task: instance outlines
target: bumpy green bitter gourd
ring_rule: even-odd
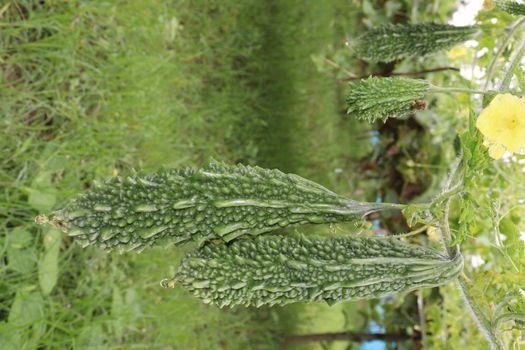
[[[446,50],[457,44],[465,41],[471,38],[477,31],[476,27],[466,26],[454,26],[446,24],[430,23],[419,23],[417,24],[389,24],[370,29],[360,36],[352,48],[356,56],[362,59],[372,62],[389,62],[408,57],[423,57],[435,52],[442,50]]]
[[[497,8],[510,14],[518,16],[525,16],[525,4],[521,3],[516,2],[518,1],[508,0],[494,0],[495,4]]]
[[[204,168],[187,168],[176,170],[165,170],[143,177],[133,176],[125,178],[116,177],[78,197],[63,208],[50,215],[49,220],[71,236],[75,236],[82,244],[94,244],[106,249],[139,250],[149,246],[165,243],[179,243],[191,240],[202,241],[218,238],[228,241],[245,234],[256,235],[294,224],[327,223],[361,220],[362,216],[373,211],[391,207],[387,204],[361,203],[341,197],[318,184],[293,174],[285,174],[279,171],[239,165],[231,166],[215,162]]]
[[[371,78],[350,82],[348,86],[347,103],[347,113],[357,118],[373,122],[377,120],[385,121],[389,118],[403,118],[411,115],[418,109],[424,109],[426,105],[423,99],[426,93],[430,92],[430,82],[419,79],[413,79],[401,77],[385,78],[369,77]]]
[[[452,259],[433,249],[407,244],[393,238],[363,237],[345,237],[325,239],[314,239],[287,237],[261,237],[249,240],[245,239],[226,244],[209,244],[185,257],[178,268],[174,279],[160,282],[166,287],[174,287],[178,281],[193,294],[205,302],[221,306],[233,306],[239,304],[247,306],[280,305],[298,301],[310,302],[323,301],[330,303],[345,300],[376,298],[395,292],[403,292],[442,284],[457,276],[463,265],[462,257],[458,255]]]

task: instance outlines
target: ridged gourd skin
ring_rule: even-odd
[[[518,16],[525,16],[525,4],[521,4],[515,1],[509,0],[495,0],[494,2],[497,8],[510,14]]]
[[[378,120],[384,121],[389,118],[403,118],[412,115],[416,109],[422,109],[425,105],[423,99],[425,95],[430,89],[430,83],[424,80],[399,77],[389,78],[385,78],[369,77],[371,78],[349,82],[346,103],[347,101],[347,114],[356,118],[370,122],[374,122]]]
[[[84,245],[93,244],[105,249],[138,250],[155,245],[176,244],[193,240],[202,243],[207,240],[218,238],[228,241],[245,234],[256,235],[295,224],[318,224],[361,220],[363,215],[381,208],[381,204],[355,202],[339,196],[318,184],[293,174],[285,174],[279,171],[239,165],[233,166],[213,162],[204,168],[187,168],[175,170],[165,170],[143,177],[134,176],[125,178],[116,177],[76,198],[62,209],[53,213],[49,220],[63,231],[76,238]]]
[[[173,280],[160,282],[166,287],[173,287],[178,281],[195,296],[218,307],[241,305],[247,306],[282,305],[298,301],[309,302],[325,301],[331,304],[339,301],[376,298],[395,292],[407,292],[418,288],[438,286],[457,276],[463,266],[461,254],[450,260],[436,250],[408,244],[392,238],[364,237],[342,237],[326,239],[313,239],[273,236],[248,239],[243,239],[227,244],[209,244],[187,255],[180,264]]]
[[[417,24],[389,24],[370,29],[360,36],[352,47],[354,54],[361,59],[371,62],[390,62],[409,57],[423,57],[441,50],[448,50],[457,44],[465,41],[471,38],[477,31],[476,27],[466,26],[454,26],[446,24],[430,23],[421,23]]]

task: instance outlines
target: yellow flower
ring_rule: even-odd
[[[435,241],[439,241],[441,236],[437,228],[433,226],[429,226],[427,230],[427,234],[430,240]]]
[[[493,1],[491,0],[485,0],[483,4],[483,8],[489,10],[495,7],[495,5]]]
[[[505,147],[497,143],[493,143],[486,140],[484,140],[484,145],[488,148],[488,152],[490,157],[497,160],[502,158],[506,151]]]
[[[489,147],[489,152],[490,156],[496,159],[500,158],[506,150],[516,153],[525,152],[525,98],[521,98],[510,94],[498,94],[492,101],[482,112],[479,116],[476,122],[476,126],[485,138],[486,145]]]
[[[451,49],[448,53],[448,56],[453,59],[456,58],[464,56],[467,54],[467,49],[463,46],[455,46],[455,47]]]

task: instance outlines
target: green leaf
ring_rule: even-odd
[[[7,251],[8,267],[22,274],[26,274],[31,273],[36,262],[36,251],[34,247],[30,246],[32,239],[31,234],[26,230],[22,228],[16,228],[8,234],[8,242]]]
[[[37,254],[35,248],[33,247],[21,249],[14,248],[10,246],[7,251],[8,266],[9,268],[22,274],[28,274],[32,272],[35,266],[37,258]]]
[[[429,212],[429,208],[427,204],[408,204],[402,211],[403,215],[407,221],[408,225],[411,227],[419,223],[424,224],[428,223]]]
[[[18,249],[26,247],[30,245],[32,239],[31,235],[28,231],[23,228],[19,227],[20,228],[16,228],[8,235],[9,245],[13,247]]]
[[[33,180],[30,188],[28,188],[29,195],[28,202],[30,206],[34,208],[40,212],[49,212],[53,207],[56,202],[55,188],[52,185],[52,172],[48,171],[41,171]]]
[[[42,296],[39,292],[23,290],[19,290],[16,294],[14,301],[9,312],[8,320],[9,326],[15,328],[20,338],[12,340],[19,342],[19,349],[26,348],[35,348],[38,341],[45,331],[44,314],[44,302]]]
[[[48,295],[53,289],[56,284],[58,277],[58,261],[59,251],[58,247],[49,250],[46,252],[39,262],[38,275],[41,290],[44,295]]]
[[[103,329],[101,323],[88,323],[86,327],[82,328],[79,332],[79,335],[76,341],[78,348],[83,349],[97,350],[100,349],[107,349],[104,345],[104,341],[106,337]]]
[[[512,215],[507,217],[503,218],[500,222],[499,228],[500,232],[506,236],[504,243],[505,248],[510,256],[515,256],[517,260],[522,260],[525,256],[525,242],[521,239],[521,235],[519,227],[512,219]]]
[[[375,10],[373,5],[370,0],[363,0],[362,6],[362,10],[366,17],[373,17],[376,15],[377,11]]]
[[[60,170],[65,168],[67,163],[67,159],[65,157],[61,156],[53,155],[47,160],[45,168],[49,171],[55,171]]]
[[[487,149],[483,144],[483,137],[475,125],[475,118],[474,113],[470,113],[469,120],[469,130],[459,135],[459,137],[464,156],[463,162],[464,166],[464,194],[461,199],[459,218],[459,227],[453,243],[462,243],[472,231],[472,227],[479,215],[480,207],[477,194],[479,184],[483,179],[484,174],[489,164],[490,160]]]
[[[56,198],[55,194],[50,191],[46,191],[35,189],[29,189],[30,192],[28,200],[29,205],[40,212],[49,212],[53,207],[56,202]]]
[[[56,246],[60,246],[61,239],[62,239],[62,232],[54,228],[49,228],[47,232],[45,234],[43,239],[44,247],[47,251],[48,250]]]
[[[393,17],[403,6],[399,1],[395,0],[390,0],[386,2],[385,7],[387,17]]]
[[[40,258],[39,265],[38,274],[40,286],[43,294],[48,295],[53,289],[56,284],[58,277],[58,262],[61,238],[61,232],[55,229],[50,229],[44,236],[44,246],[46,251],[41,259]]]
[[[21,349],[23,345],[22,340],[21,334],[14,326],[9,324],[10,323],[3,321],[5,322],[0,322],[0,338],[2,342],[2,350],[17,350]]]

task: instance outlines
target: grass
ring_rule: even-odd
[[[184,250],[152,250],[139,255],[116,255],[74,245],[70,239],[36,227],[32,220],[37,213],[50,211],[97,180],[136,169],[150,171],[163,167],[203,164],[211,157],[230,162],[256,163],[308,176],[344,193],[350,191],[347,180],[352,174],[336,175],[334,168],[349,166],[347,152],[336,143],[350,139],[346,131],[357,126],[341,121],[335,83],[327,76],[317,73],[310,57],[335,39],[332,20],[337,2],[224,1],[151,1],[9,2],[0,9],[0,134],[0,242],[2,249],[0,293],[0,332],[5,349],[58,348],[123,349],[212,349],[279,348],[276,335],[294,331],[298,320],[311,312],[299,305],[288,309],[220,310],[204,305],[181,290],[163,290],[159,286],[160,279],[171,275]],[[53,254],[52,241],[60,245],[59,253]]]

